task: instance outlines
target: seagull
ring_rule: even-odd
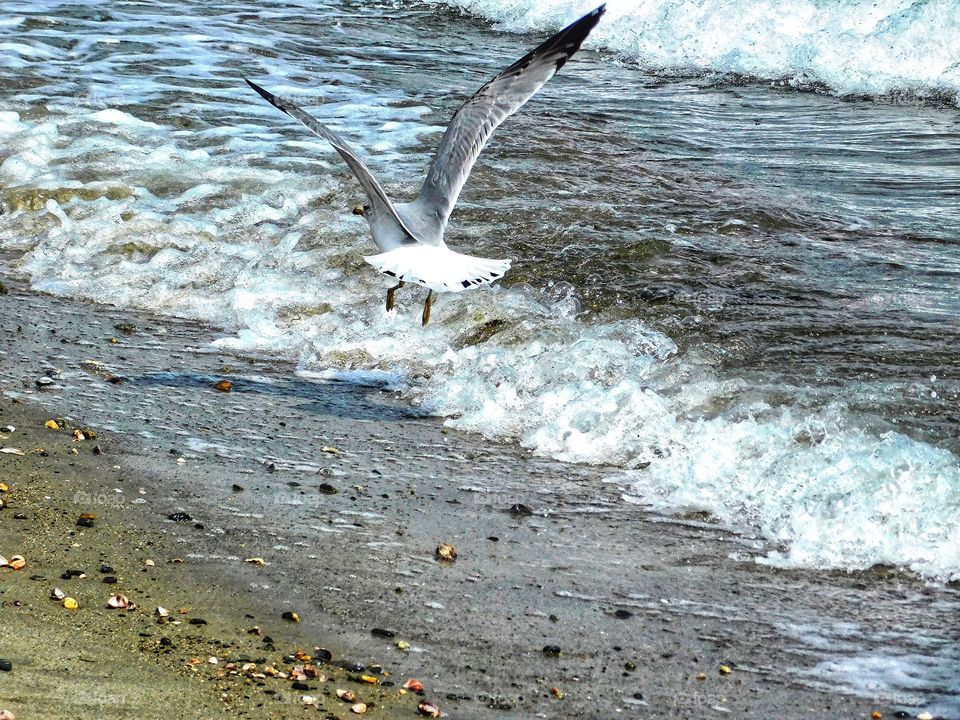
[[[395,306],[394,293],[409,281],[429,289],[422,316],[422,326],[429,322],[434,292],[460,292],[466,289],[491,283],[502,277],[512,262],[507,259],[488,259],[458,253],[448,248],[443,240],[450,215],[480,153],[496,129],[542,88],[578,49],[605,12],[603,4],[559,32],[486,83],[456,111],[445,132],[417,197],[410,202],[394,204],[355,150],[337,133],[318,121],[292,102],[274,95],[248,79],[247,84],[267,101],[331,144],[347,164],[368,197],[369,204],[358,210],[368,222],[374,243],[380,252],[363,259],[381,273],[399,281],[387,291],[386,308],[389,313]]]

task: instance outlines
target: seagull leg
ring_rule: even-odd
[[[430,290],[426,299],[422,316],[422,326],[426,326],[429,322],[431,309],[432,305],[432,295],[433,291]]]
[[[386,303],[386,310],[389,311],[393,309],[395,305],[394,295],[397,289],[402,288],[405,284],[405,282],[401,280],[398,284],[392,287],[387,290]]]

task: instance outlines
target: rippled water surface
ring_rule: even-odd
[[[5,2],[0,45],[0,176],[5,214],[0,217],[0,244],[23,251],[17,267],[44,291],[202,318],[225,326],[224,346],[297,358],[304,369],[388,382],[458,426],[568,460],[620,465],[630,500],[668,508],[695,506],[784,543],[770,561],[844,567],[894,562],[939,579],[960,574],[960,323],[960,114],[951,103],[891,104],[887,85],[882,99],[795,91],[713,72],[661,73],[598,39],[499,131],[476,167],[453,217],[447,242],[465,252],[515,258],[514,269],[498,288],[442,298],[426,331],[417,322],[422,293],[401,290],[398,315],[382,311],[383,280],[360,259],[371,247],[364,222],[349,213],[363,196],[336,153],[257,98],[241,81],[245,76],[297,101],[356,141],[396,198],[412,197],[448,118],[465,97],[558,25],[530,34],[506,34],[482,18],[422,3],[177,2]]]

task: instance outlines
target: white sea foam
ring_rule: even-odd
[[[583,322],[572,287],[495,287],[438,299],[432,324],[422,329],[418,322],[423,293],[412,287],[398,292],[399,313],[385,313],[381,295],[388,283],[364,266],[361,255],[370,248],[364,221],[349,214],[357,192],[332,170],[304,173],[269,155],[277,140],[239,129],[246,160],[187,145],[191,138],[115,109],[25,120],[8,112],[0,116],[0,144],[8,154],[0,168],[6,188],[104,190],[91,200],[53,193],[36,209],[20,209],[0,215],[0,246],[25,251],[20,267],[39,290],[208,320],[230,328],[217,345],[247,352],[277,351],[299,361],[303,371],[397,387],[425,411],[448,417],[451,426],[521,443],[539,453],[570,461],[621,465],[627,499],[666,508],[693,506],[708,509],[732,526],[756,530],[783,545],[767,558],[768,563],[854,568],[881,562],[907,566],[930,578],[960,577],[960,463],[951,453],[892,432],[881,436],[860,428],[845,405],[803,411],[802,393],[792,405],[773,405],[745,379],[721,376],[690,353],[680,356],[672,339],[634,319]],[[416,128],[416,111],[371,102],[364,111],[369,132],[385,127],[386,142],[396,148],[410,142]],[[73,167],[109,169],[110,183],[85,183],[70,174]],[[104,193],[109,186],[125,190],[112,198]]]
[[[608,0],[606,18],[589,37],[587,46],[606,47],[652,70],[732,72],[804,85],[821,82],[839,93],[876,95],[907,91],[913,94],[946,93],[960,105],[960,5],[954,0],[919,2],[912,0],[851,0],[847,1],[793,0]],[[502,22],[506,29],[546,31],[557,29],[600,3],[587,0],[433,0],[439,4],[450,5]]]

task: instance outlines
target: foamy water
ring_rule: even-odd
[[[951,358],[959,299],[950,289],[960,262],[948,238],[957,227],[957,208],[935,200],[960,187],[960,167],[936,158],[937,147],[952,149],[940,115],[882,117],[846,139],[853,145],[882,141],[885,122],[914,126],[920,150],[898,166],[899,151],[871,160],[870,150],[833,161],[827,180],[810,184],[798,167],[817,169],[800,140],[779,134],[783,156],[753,155],[752,118],[789,114],[778,96],[757,95],[731,110],[704,106],[702,121],[722,136],[732,114],[744,133],[715,148],[688,144],[689,134],[661,138],[663,156],[594,162],[608,147],[653,142],[628,120],[637,98],[620,100],[608,90],[642,76],[588,56],[554,82],[566,92],[602,97],[599,126],[586,114],[560,118],[567,101],[560,91],[529,111],[476,171],[455,221],[457,248],[520,260],[502,286],[438,299],[430,326],[418,326],[423,293],[409,287],[398,292],[398,313],[383,310],[386,282],[360,259],[371,247],[364,222],[349,211],[363,197],[331,149],[306,135],[243,88],[241,71],[309,105],[365,148],[392,192],[411,194],[446,118],[405,63],[472,89],[489,73],[490,57],[462,79],[432,51],[458,21],[417,8],[400,19],[433,40],[399,51],[393,26],[330,5],[313,25],[299,26],[281,6],[206,8],[186,2],[155,16],[112,4],[97,17],[65,21],[52,1],[41,16],[15,2],[5,22],[16,31],[3,56],[3,78],[17,78],[11,111],[0,113],[0,181],[7,212],[0,217],[0,246],[23,253],[17,264],[38,290],[205,320],[225,328],[219,347],[292,357],[306,373],[386,383],[452,425],[568,461],[613,465],[626,499],[663,510],[706,509],[726,524],[775,542],[767,563],[863,569],[879,562],[904,566],[932,579],[960,578],[960,464],[949,438],[957,380]],[[489,6],[470,8],[531,26],[559,24],[575,7]],[[642,90],[668,100],[651,121],[659,128],[688,122],[689,102],[705,99],[700,89]],[[806,109],[818,148],[852,127],[814,124],[826,114],[849,112],[840,104]],[[624,31],[623,17],[653,10],[613,5],[599,44]],[[539,143],[563,147],[567,165],[553,165]],[[335,61],[315,59],[340,41]],[[553,173],[546,189],[537,171],[546,165]],[[456,105],[457,93],[436,100],[445,109]],[[530,40],[490,36],[522,48]],[[856,174],[876,184],[866,194]],[[63,37],[80,40],[65,51]]]
[[[663,72],[713,72],[742,74],[803,88],[821,85],[839,94],[903,96],[910,98],[936,97],[960,105],[960,4],[952,0],[919,3],[914,0],[847,1],[797,0],[607,0],[608,20],[590,37],[591,46],[608,48],[648,69]],[[537,30],[556,29],[597,5],[583,0],[548,2],[540,0],[438,0],[442,3],[494,19],[510,29]]]

